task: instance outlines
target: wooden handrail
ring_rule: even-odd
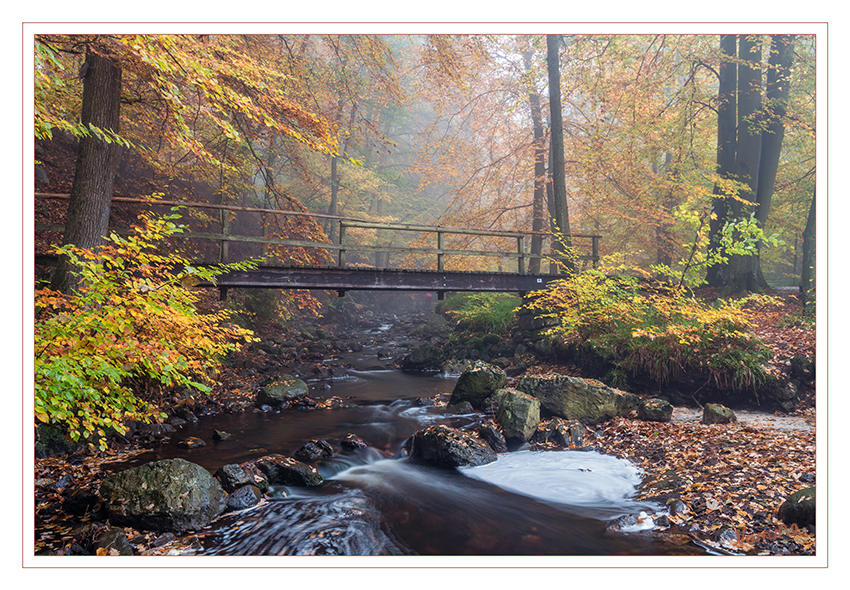
[[[528,235],[552,236],[550,232],[526,232],[476,229],[375,222],[363,219],[306,212],[189,202],[155,200],[126,197],[113,197],[113,201],[155,205],[195,207],[230,211],[257,212],[278,215],[296,215],[337,220],[339,224],[339,244],[229,234],[226,229],[221,233],[187,232],[173,237],[189,239],[202,239],[218,241],[221,246],[220,262],[224,262],[227,242],[255,243],[324,249],[338,252],[338,268],[346,266],[346,253],[350,251],[368,253],[436,254],[438,270],[443,272],[445,255],[498,257],[516,259],[518,274],[526,274],[526,260],[544,259],[546,255],[526,253],[523,247],[523,238]],[[387,246],[375,246],[345,245],[346,228],[362,228],[397,231],[437,233],[437,248],[407,248]],[[517,239],[517,250],[512,252],[446,249],[444,238],[446,234],[481,236]],[[603,236],[594,234],[569,234],[573,238],[592,239],[592,251],[590,255],[578,256],[579,260],[592,261],[595,267],[598,262],[598,241]],[[63,225],[34,224],[37,231],[65,231]],[[35,198],[52,199],[69,199],[69,194],[35,193]],[[126,229],[112,229],[117,233],[126,235],[130,231]]]

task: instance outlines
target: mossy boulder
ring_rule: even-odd
[[[587,381],[574,377],[552,373],[538,376],[526,376],[520,379],[517,389],[540,400],[543,407],[553,415],[570,420],[578,420],[585,424],[597,424],[618,416],[626,416],[636,407],[638,399],[634,394],[619,391],[599,383]]]
[[[180,458],[154,462],[109,475],[100,486],[99,495],[103,498],[110,521],[113,525],[122,525],[151,530],[175,531],[198,530],[225,511],[227,495],[218,481],[205,468]]]
[[[737,421],[737,418],[733,411],[727,407],[720,404],[707,403],[704,407],[702,421],[703,424],[724,424]]]
[[[640,420],[658,422],[671,422],[674,407],[666,400],[655,398],[640,401],[637,406],[637,415]]]
[[[307,385],[303,380],[295,378],[286,378],[265,386],[261,388],[256,397],[256,403],[258,406],[265,405],[276,407],[295,400],[302,398],[310,391]]]
[[[485,400],[499,389],[504,388],[508,380],[505,371],[498,367],[482,361],[476,361],[467,366],[459,377],[449,401],[449,405],[455,405],[467,400],[475,409],[481,409]]]
[[[806,527],[815,523],[816,487],[811,487],[800,490],[792,494],[780,507],[777,514],[778,518],[788,525],[796,524],[799,527]]]
[[[511,388],[500,390],[503,394],[496,413],[496,419],[501,427],[504,437],[509,440],[519,440],[526,442],[534,435],[540,422],[540,401],[536,398]]]

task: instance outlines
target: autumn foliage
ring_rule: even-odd
[[[546,315],[557,317],[561,321],[551,334],[564,345],[606,361],[613,367],[611,375],[615,383],[622,384],[631,376],[644,374],[662,386],[686,374],[699,375],[721,387],[737,389],[754,386],[764,380],[765,374],[761,366],[767,358],[767,350],[750,331],[750,319],[743,306],[746,300],[709,302],[696,298],[689,290],[662,282],[652,282],[630,275],[607,275],[602,271],[592,270],[569,276],[556,282],[534,299],[530,306]]]
[[[101,448],[108,429],[124,432],[123,423],[129,419],[148,421],[156,417],[156,389],[186,387],[208,392],[216,376],[220,359],[238,346],[237,341],[251,338],[251,332],[228,323],[229,311],[199,311],[198,296],[190,287],[201,280],[210,280],[234,266],[212,269],[193,267],[178,254],[163,254],[157,249],[165,239],[181,231],[176,215],[157,217],[144,213],[128,238],[111,233],[105,245],[95,251],[68,246],[55,248],[57,253],[69,256],[83,282],[79,293],[67,295],[48,289],[36,289],[35,362],[35,415],[38,422],[58,424],[67,428],[72,440],[98,439]]]

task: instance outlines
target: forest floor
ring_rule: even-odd
[[[798,406],[790,413],[735,409],[737,421],[730,424],[701,424],[702,411],[697,408],[676,407],[669,423],[639,421],[634,414],[599,425],[584,442],[603,452],[627,459],[640,466],[644,473],[644,484],[637,498],[662,503],[677,498],[684,503],[685,512],[668,517],[672,527],[666,535],[680,538],[683,543],[696,542],[718,553],[741,555],[814,555],[816,547],[815,528],[801,530],[787,526],[775,516],[786,498],[798,490],[816,486],[816,419],[815,384],[813,380],[801,385]],[[815,322],[802,319],[802,310],[796,293],[780,293],[753,308],[753,330],[773,352],[773,370],[778,372],[791,365],[791,358],[798,355],[813,362],[815,357]],[[574,368],[546,365],[532,370],[567,373]]]
[[[654,533],[685,543],[697,543],[717,553],[744,555],[814,555],[816,548],[815,530],[790,529],[775,517],[780,504],[793,492],[816,485],[816,438],[815,381],[802,385],[799,405],[792,414],[736,410],[738,421],[727,425],[707,425],[700,423],[701,413],[697,408],[676,407],[671,423],[641,422],[633,416],[614,419],[586,432],[585,444],[636,463],[644,472],[644,483],[638,498],[662,503],[675,498],[684,502],[684,511],[668,517],[672,528]],[[101,452],[84,452],[69,456],[57,456],[35,460],[36,519],[39,537],[35,539],[36,553],[52,550],[60,541],[70,548],[76,532],[61,506],[67,487],[95,488],[105,475],[100,466],[129,458],[141,450],[126,445]],[[774,365],[781,367],[796,355],[815,359],[815,322],[802,321],[796,296],[785,294],[754,310],[754,330],[774,352]],[[149,548],[143,554],[154,555],[177,551],[191,541],[128,529],[128,537]],[[232,388],[220,387],[211,394],[215,402],[234,395]],[[531,370],[571,373],[572,368],[546,364]],[[71,474],[74,486],[61,485],[64,474]]]

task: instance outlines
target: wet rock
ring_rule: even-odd
[[[176,535],[170,532],[167,532],[161,535],[160,535],[153,541],[152,546],[157,548],[162,547],[171,543],[177,539]]]
[[[301,461],[310,462],[316,461],[323,458],[328,458],[334,455],[334,449],[327,440],[312,440],[303,446],[294,453],[295,458]]]
[[[482,465],[495,461],[497,457],[491,448],[479,439],[465,432],[442,425],[432,425],[414,434],[411,440],[410,449],[411,458],[444,468],[452,468]]]
[[[640,401],[637,406],[637,415],[639,419],[644,421],[667,422],[671,421],[674,408],[668,401],[662,399],[655,398]]]
[[[791,495],[779,508],[777,514],[778,518],[788,525],[796,524],[798,527],[803,528],[815,524],[816,487],[810,487],[798,491]]]
[[[177,445],[179,447],[189,449],[202,447],[206,445],[205,441],[199,438],[195,437],[189,437],[185,439],[178,442]]]
[[[593,383],[579,378],[556,374],[549,374],[541,376],[527,376],[520,379],[517,389],[540,400],[543,407],[556,416],[570,420],[578,420],[586,424],[595,424],[609,420],[617,416],[625,416],[635,408],[638,399],[634,394],[617,391],[600,383]]]
[[[224,431],[216,430],[214,429],[212,436],[213,440],[219,441],[223,441],[231,438],[231,434]]]
[[[572,447],[579,448],[583,446],[583,436],[584,426],[577,420],[564,421],[561,418],[555,417],[542,429],[535,434],[537,442],[552,443],[561,447],[568,448]]]
[[[203,467],[182,459],[169,459],[151,463],[110,475],[104,481],[99,490],[112,523],[146,529],[180,531],[200,529],[225,510],[226,494],[221,485]]]
[[[74,479],[71,473],[64,473],[59,480],[55,482],[48,486],[50,489],[61,492],[73,483]]]
[[[458,415],[475,413],[475,409],[470,402],[466,401],[461,402],[456,404],[451,404],[446,407],[446,412],[450,414],[458,414]]]
[[[478,437],[488,445],[495,453],[503,453],[508,452],[507,443],[503,434],[490,422],[486,422],[478,425],[476,429]]]
[[[170,424],[160,424],[154,423],[152,424],[139,424],[137,430],[141,434],[147,434],[156,437],[163,437],[177,432],[176,428]]]
[[[362,439],[351,433],[350,432],[347,436],[340,441],[341,447],[351,450],[359,448],[365,448],[368,446]]]
[[[250,461],[237,465],[242,469],[249,479],[251,484],[259,488],[263,493],[267,493],[270,487],[270,483],[265,473],[262,472],[254,463]]]
[[[428,344],[415,349],[401,360],[400,365],[403,371],[435,371],[440,369],[442,360],[442,353],[439,347]]]
[[[514,389],[504,389],[505,393],[502,397],[496,415],[496,420],[500,424],[503,434],[508,441],[519,439],[524,442],[529,441],[536,431],[540,421],[540,401],[536,398]]]
[[[703,415],[701,422],[704,424],[724,424],[737,421],[737,417],[731,409],[719,404],[708,403],[704,406]]]
[[[234,464],[230,464],[221,467],[215,472],[214,476],[220,483],[222,487],[227,493],[231,494],[241,487],[254,484],[254,479],[250,477],[240,465]]]
[[[482,361],[475,361],[469,365],[459,377],[449,401],[450,406],[467,400],[477,409],[482,407],[484,401],[500,389],[504,388],[507,383],[507,375],[503,369]]]
[[[108,529],[99,535],[96,539],[94,550],[96,554],[100,554],[99,549],[107,555],[134,555],[133,549],[128,539],[124,530],[120,528],[114,527]]]
[[[262,492],[255,486],[251,485],[247,485],[237,489],[234,493],[228,496],[227,501],[227,509],[231,511],[247,509],[258,504],[262,498]]]
[[[261,388],[256,397],[256,402],[257,406],[267,405],[273,407],[278,407],[283,404],[302,398],[308,394],[309,389],[305,382],[300,379],[290,378],[286,378],[266,385]]]
[[[268,481],[271,485],[283,485],[313,487],[321,485],[324,480],[315,467],[306,464],[293,458],[277,454],[262,457],[254,462],[258,469],[265,474]]]

